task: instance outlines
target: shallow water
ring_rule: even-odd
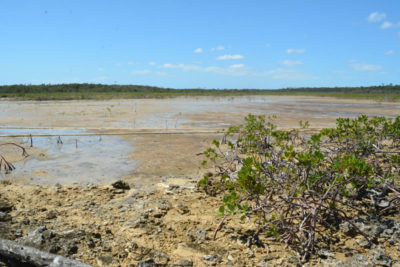
[[[63,133],[71,134],[71,131],[63,132],[59,130],[57,131],[61,136],[62,144],[58,142],[58,136],[38,137],[33,137],[33,146],[45,152],[37,155],[31,155],[24,160],[13,164],[16,168],[12,173],[4,176],[11,178],[15,178],[24,177],[28,184],[51,184],[94,183],[94,184],[111,182],[117,180],[122,176],[130,173],[135,170],[136,162],[130,159],[129,154],[133,149],[131,143],[123,141],[119,136],[62,136]],[[23,138],[22,141],[26,143],[25,147],[29,147],[29,138]],[[21,131],[11,131],[18,134]],[[46,133],[50,132],[54,133],[54,131],[45,131]]]

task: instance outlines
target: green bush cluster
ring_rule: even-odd
[[[318,242],[330,242],[323,233],[330,231],[335,232],[339,224],[344,221],[351,223],[370,243],[374,242],[352,223],[353,214],[378,215],[389,212],[398,212],[400,193],[398,186],[400,165],[400,117],[393,119],[381,117],[338,118],[335,128],[324,129],[315,133],[300,132],[299,130],[278,130],[272,122],[273,118],[267,119],[263,116],[250,115],[245,118],[245,124],[229,128],[225,133],[222,141],[213,140],[213,146],[205,151],[206,160],[202,164],[212,163],[215,169],[213,177],[208,173],[198,184],[210,194],[224,193],[223,203],[219,209],[219,214],[225,216],[239,214],[240,218],[254,224],[255,228],[253,236],[249,238],[248,245],[257,242],[261,233],[274,237],[299,251],[304,262],[312,255]],[[301,122],[302,129],[308,127],[308,122]]]

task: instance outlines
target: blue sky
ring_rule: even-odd
[[[127,1],[75,0],[61,1],[57,0],[41,1],[0,0],[0,84],[74,83],[79,82],[116,84],[137,84],[179,88],[277,88],[311,86],[363,86],[393,83],[400,85],[400,0],[362,0],[344,1],[338,0],[246,1],[224,0],[159,0]]]

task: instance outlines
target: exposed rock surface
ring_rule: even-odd
[[[135,189],[113,185],[61,186],[30,186],[10,183],[1,185],[0,191],[3,210],[0,213],[0,229],[1,237],[14,240],[20,244],[34,247],[46,252],[55,253],[82,261],[95,266],[140,266],[144,267],[161,266],[298,266],[302,264],[298,253],[288,248],[279,242],[261,235],[261,240],[266,243],[266,247],[254,245],[250,249],[246,245],[247,239],[252,230],[250,223],[242,222],[238,219],[228,217],[218,234],[216,242],[212,240],[214,232],[222,218],[215,216],[220,204],[220,198],[207,196],[196,190],[195,182],[184,178],[166,177],[160,185]],[[364,245],[365,238],[358,233],[350,223],[341,223],[339,232],[330,237],[332,243],[330,247],[317,247],[316,255],[305,266],[394,266],[400,262],[400,217],[374,218],[362,217],[354,220],[354,224],[365,232],[374,242],[372,248]]]

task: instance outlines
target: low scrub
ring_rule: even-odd
[[[381,117],[369,118],[363,115],[353,119],[347,118],[337,118],[336,127],[322,130],[315,133],[296,130],[278,130],[272,122],[273,118],[266,118],[262,116],[247,115],[244,125],[231,127],[225,131],[222,141],[213,140],[213,146],[205,151],[206,160],[202,164],[212,164],[216,172],[205,175],[199,184],[209,194],[223,194],[223,202],[218,212],[223,217],[236,215],[254,226],[254,233],[247,242],[249,246],[259,241],[260,234],[274,237],[300,252],[303,261],[307,261],[321,243],[329,244],[328,232],[337,232],[340,223],[347,221],[372,245],[377,240],[372,240],[358,228],[351,219],[355,215],[379,215],[399,212],[400,196],[399,184],[400,156],[400,117],[393,119]],[[300,122],[302,128],[306,128],[308,123]]]

